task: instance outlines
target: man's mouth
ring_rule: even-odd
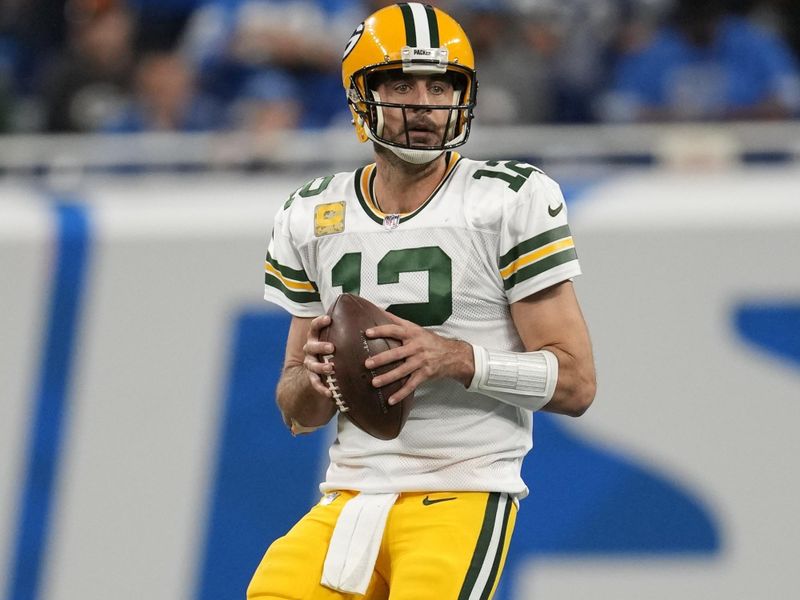
[[[422,124],[418,124],[408,128],[408,134],[412,141],[430,143],[432,139],[437,137],[436,129],[433,127]]]

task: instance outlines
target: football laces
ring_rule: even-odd
[[[341,395],[337,380],[334,374],[329,374],[324,378],[328,388],[332,393],[332,396],[340,412],[344,413],[350,410],[350,408],[346,403],[342,395]],[[324,363],[333,363],[334,354],[327,354],[322,357]]]

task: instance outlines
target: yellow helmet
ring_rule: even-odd
[[[358,138],[362,142],[370,139],[390,149],[409,162],[428,162],[446,150],[462,145],[468,138],[477,92],[477,82],[473,53],[469,40],[460,25],[441,9],[410,1],[389,6],[376,11],[357,27],[345,48],[342,65],[342,77]],[[408,74],[451,74],[455,91],[452,105],[419,105],[391,104],[381,101],[375,90],[370,88],[372,74],[391,69],[399,69]],[[413,146],[407,132],[405,144],[382,137],[383,107],[414,109],[449,110],[448,121],[441,144],[430,146]]]

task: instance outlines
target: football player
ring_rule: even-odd
[[[342,76],[358,139],[374,144],[375,162],[351,172],[315,178],[294,192],[277,213],[266,260],[265,297],[293,314],[277,400],[286,423],[296,435],[327,424],[337,409],[322,379],[336,372],[317,357],[334,352],[332,345],[317,338],[330,319],[323,314],[341,292],[355,293],[390,311],[394,322],[367,330],[366,336],[399,338],[404,345],[366,360],[369,369],[404,358],[402,365],[372,380],[377,387],[407,376],[407,382],[388,401],[397,404],[414,391],[415,403],[401,435],[389,442],[375,439],[340,417],[320,502],[266,553],[248,588],[249,599],[341,599],[363,595],[369,600],[458,600],[490,598],[497,589],[520,500],[529,492],[520,474],[522,460],[532,446],[532,414],[539,409],[578,417],[590,406],[595,393],[595,372],[588,333],[570,280],[581,273],[559,186],[534,166],[514,161],[472,161],[454,151],[468,139],[478,87],[472,49],[462,27],[440,9],[417,3],[400,3],[379,10],[358,26],[345,47]]]

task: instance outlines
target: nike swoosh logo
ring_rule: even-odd
[[[427,496],[422,501],[423,505],[427,506],[438,503],[443,502],[449,501],[458,499],[456,497],[452,497],[437,499],[431,499]]]
[[[560,213],[564,206],[563,202],[560,204],[554,209],[552,207],[548,206],[548,212],[551,217],[555,217]]]

